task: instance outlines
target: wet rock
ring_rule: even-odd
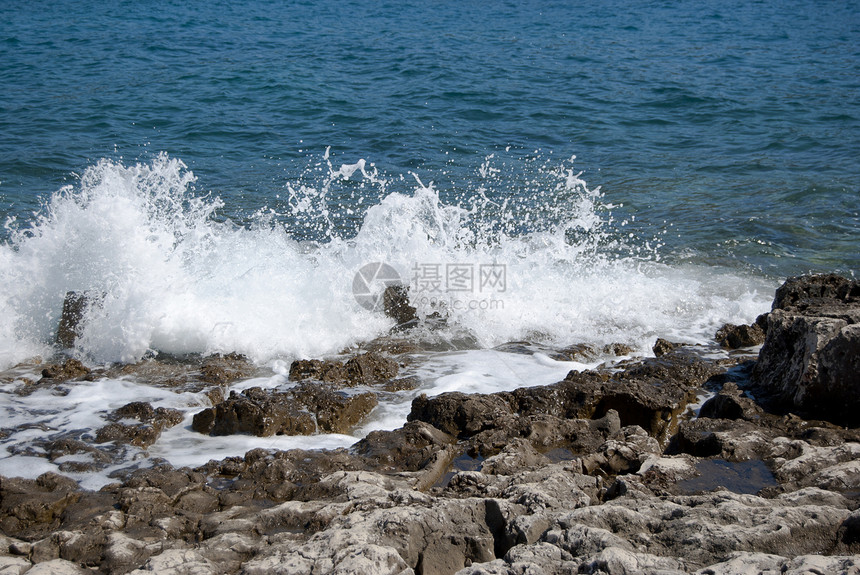
[[[414,421],[406,424],[401,428],[390,432],[384,431],[373,431],[353,446],[353,451],[366,460],[369,466],[382,472],[405,471],[417,471],[424,468],[437,454],[455,443],[455,438],[424,422]]]
[[[91,370],[82,364],[79,360],[73,359],[68,359],[62,364],[52,364],[43,369],[42,374],[43,378],[59,382],[74,379],[78,379],[90,374]]]
[[[860,289],[856,280],[851,280],[835,274],[821,274],[795,277],[787,279],[785,283],[777,289],[772,309],[779,309],[789,311],[803,311],[813,308],[827,307],[831,306],[836,302],[856,301],[860,296]]]
[[[764,344],[766,324],[764,328],[757,322],[750,325],[741,325],[727,324],[720,328],[715,335],[715,340],[722,346],[731,349],[736,349],[754,346]]]
[[[296,360],[291,364],[289,372],[289,379],[293,381],[298,381],[309,379],[326,382],[338,382],[346,380],[346,370],[341,362],[330,360],[320,360],[312,359],[310,360]]]
[[[382,295],[384,314],[394,319],[398,326],[403,326],[408,324],[417,323],[418,319],[416,308],[410,305],[408,294],[408,287],[402,284],[388,285]]]
[[[588,436],[588,424],[570,422],[578,420],[600,420],[612,412],[622,426],[637,425],[661,442],[667,442],[688,402],[695,398],[695,390],[709,378],[725,369],[708,363],[682,350],[675,350],[660,358],[651,358],[617,373],[609,375],[593,372],[570,372],[565,380],[552,385],[525,388],[488,395],[451,392],[429,398],[423,395],[414,400],[408,421],[425,421],[445,432],[463,439],[474,439],[481,453],[491,454],[504,446],[513,437],[528,437],[544,447],[564,447],[564,441],[578,443],[584,447],[589,444],[578,439]],[[604,435],[596,445],[606,440]]]
[[[703,418],[684,422],[679,425],[678,432],[673,438],[669,448],[670,453],[686,453],[699,457],[719,457],[731,461],[740,461],[765,457],[769,452],[774,432],[751,423],[740,420]]]
[[[205,359],[200,370],[200,379],[204,382],[223,385],[242,379],[250,377],[254,374],[255,368],[246,356],[236,353],[230,353],[225,355],[216,354]]]
[[[334,360],[296,360],[291,365],[289,375],[290,380],[299,381],[310,379],[323,382],[336,383],[346,386],[371,385],[382,383],[395,377],[399,369],[397,362],[376,352],[371,351],[356,356],[348,360],[345,364]]]
[[[245,390],[240,394],[233,392],[229,398],[216,406],[204,410],[193,417],[192,427],[195,431],[212,435],[225,435],[244,433],[263,437],[275,435],[310,435],[317,432],[334,433],[347,433],[365,417],[377,404],[376,396],[371,393],[349,395],[318,384],[304,383],[286,392],[268,392],[256,387]]]
[[[175,409],[162,407],[154,408],[147,402],[133,402],[111,412],[106,418],[112,422],[99,429],[96,433],[96,443],[103,443],[111,442],[128,443],[146,449],[157,441],[164,429],[177,425],[183,421],[184,417],[181,411]],[[128,421],[137,421],[140,423],[125,423]]]
[[[64,298],[60,321],[59,322],[55,340],[57,344],[63,348],[69,349],[74,347],[76,340],[81,334],[83,330],[82,320],[85,312],[93,299],[92,294],[87,292],[68,291]]]
[[[556,351],[550,356],[559,361],[572,361],[587,362],[594,361],[600,355],[596,347],[586,344],[575,344]]]
[[[662,338],[658,338],[652,348],[652,350],[656,357],[660,357],[667,354],[674,349],[676,345]]]
[[[347,361],[345,365],[348,381],[354,385],[373,385],[391,379],[396,376],[399,369],[398,363],[389,358],[373,352],[368,352],[354,357]]]
[[[777,409],[796,411],[802,415],[855,427],[860,426],[860,324],[860,282],[832,275],[824,276],[807,276],[788,280],[777,292],[772,311],[768,317],[767,336],[752,374],[751,383],[761,397]]]
[[[232,392],[228,399],[214,407],[195,414],[191,428],[198,432],[216,436],[243,433],[264,437],[278,434],[287,435],[310,435],[316,431],[316,424],[311,413],[301,411],[289,401],[285,394],[270,394],[257,387],[248,389],[239,394]]]
[[[388,392],[408,391],[417,388],[420,384],[420,379],[413,377],[404,377],[390,380],[379,387],[382,390]]]
[[[172,427],[181,423],[183,419],[183,415],[181,411],[175,409],[162,407],[154,408],[148,402],[132,402],[121,407],[108,414],[107,419],[111,421],[118,421],[127,419],[136,420],[142,423],[152,424],[164,428]]]
[[[759,420],[763,415],[763,410],[751,399],[745,396],[735,383],[727,382],[718,394],[706,401],[700,409],[699,417],[717,419],[743,419],[749,421]]]
[[[423,421],[446,433],[457,437],[466,438],[485,430],[493,428],[512,419],[513,413],[509,404],[497,395],[466,394],[459,392],[449,392],[431,398],[423,394],[414,400],[407,421]]]
[[[33,480],[14,478],[3,478],[0,482],[0,530],[5,533],[13,533],[18,537],[31,540],[43,538],[60,526],[61,516],[66,509],[80,498],[77,484],[71,479],[52,473],[46,473]]]
[[[130,425],[119,423],[109,423],[101,428],[96,432],[95,441],[100,444],[112,442],[123,443],[128,443],[145,449],[152,445],[161,436],[161,430],[151,425]]]
[[[81,454],[85,454],[91,457],[93,463],[104,464],[111,462],[113,459],[109,454],[89,444],[79,440],[64,438],[44,443],[44,448],[47,453],[49,460],[53,461],[69,455]]]

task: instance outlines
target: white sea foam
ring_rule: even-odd
[[[136,361],[152,350],[174,353],[239,351],[258,361],[333,353],[354,342],[384,334],[393,322],[358,305],[351,292],[354,273],[366,263],[383,261],[394,267],[410,287],[410,296],[423,312],[442,311],[451,323],[469,329],[486,348],[509,340],[534,339],[559,343],[623,341],[645,350],[657,336],[686,340],[703,340],[723,321],[750,321],[769,301],[769,284],[751,277],[703,267],[674,267],[658,263],[654,250],[645,250],[635,239],[622,241],[603,230],[608,215],[598,190],[592,190],[566,165],[549,174],[529,202],[513,197],[503,203],[488,200],[482,187],[463,205],[444,204],[431,184],[385,181],[362,162],[332,168],[321,185],[291,184],[293,221],[315,217],[329,240],[319,243],[296,241],[282,222],[265,213],[244,227],[213,219],[223,202],[192,192],[194,178],[181,162],[163,155],[148,164],[123,165],[105,160],[86,170],[77,186],[58,191],[29,225],[20,222],[11,228],[11,242],[1,247],[0,358],[4,367],[44,350],[53,340],[65,293],[74,290],[98,294],[98,302],[90,307],[75,353],[95,363]],[[366,211],[358,233],[353,238],[337,234],[326,199],[327,187],[344,178],[358,178],[386,195]],[[484,166],[481,172],[501,186],[499,173]]]

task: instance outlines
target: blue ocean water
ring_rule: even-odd
[[[700,328],[765,307],[773,286],[785,276],[822,271],[860,272],[860,9],[852,2],[791,0],[787,2],[369,2],[365,0],[281,2],[71,2],[62,5],[38,1],[0,3],[0,216],[8,223],[2,233],[7,342],[47,342],[68,289],[115,290],[149,276],[167,278],[147,292],[123,296],[123,331],[86,352],[100,359],[133,358],[158,345],[192,350],[260,346],[240,338],[217,339],[217,318],[183,318],[185,306],[218,307],[187,285],[212,282],[211,291],[247,300],[249,270],[290,263],[313,280],[292,295],[291,303],[316,285],[334,282],[368,259],[390,260],[402,266],[468,260],[530,261],[532,277],[547,309],[588,304],[565,321],[586,317],[583,334],[602,339],[618,335],[628,323],[603,312],[609,307],[641,306],[656,287],[630,278],[658,278],[676,287],[696,277],[692,299],[658,305],[634,339],[668,329],[656,319],[676,312],[702,316]],[[173,320],[140,318],[126,310],[176,292],[196,294],[176,303]],[[511,337],[542,332],[530,309],[493,327]],[[447,252],[425,251],[441,242],[433,230],[398,229],[403,220],[429,214],[448,236]],[[728,300],[748,292],[757,305],[717,314],[711,298],[723,292]],[[328,340],[317,348],[286,342],[258,352],[261,357],[332,348]],[[583,281],[578,296],[551,295],[550,282]],[[430,242],[398,254],[416,233]],[[258,294],[262,309],[286,304]],[[265,286],[276,279],[270,270],[256,279]],[[394,206],[400,194],[417,204]],[[187,332],[163,324],[198,325]],[[140,244],[123,244],[140,233]]]

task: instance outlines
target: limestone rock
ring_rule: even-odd
[[[752,383],[761,395],[780,409],[797,411],[804,415],[855,427],[860,426],[860,324],[860,281],[831,276],[809,276],[789,279],[777,292],[772,311],[768,317],[767,336],[752,374]]]
[[[766,335],[766,319],[762,316],[762,323],[757,322],[750,325],[741,325],[727,324],[720,328],[715,335],[715,340],[724,347],[731,349],[736,349],[755,346],[764,343]]]
[[[351,357],[345,364],[335,360],[296,360],[291,365],[289,373],[290,380],[301,381],[308,379],[330,383],[336,383],[343,386],[372,385],[383,383],[395,377],[399,369],[397,362],[377,352],[371,351]]]
[[[78,379],[90,374],[91,370],[82,364],[79,360],[73,359],[68,359],[62,364],[52,364],[42,370],[42,378],[49,379],[58,382],[74,379]]]
[[[334,433],[347,433],[365,417],[377,404],[376,396],[372,393],[348,394],[334,390],[322,384],[303,383],[285,392],[268,392],[256,387],[247,389],[240,394],[234,392],[223,402],[194,415],[192,427],[195,431],[216,436],[243,433],[264,437],[275,435],[310,435],[317,432]]]

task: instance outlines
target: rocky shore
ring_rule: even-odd
[[[681,345],[658,339],[651,358],[608,363],[589,372],[572,371],[559,383],[490,394],[451,393],[414,399],[407,423],[397,431],[371,433],[349,449],[322,451],[256,450],[194,469],[163,466],[129,472],[98,491],[84,491],[70,478],[49,472],[35,479],[0,478],[0,573],[271,574],[512,575],[674,573],[860,573],[860,282],[829,275],[789,279],[776,293],[772,311],[748,326],[724,326],[712,347]],[[194,416],[193,428],[201,434],[306,434],[348,431],[372,410],[380,394],[413,388],[416,382],[397,375],[409,345],[382,342],[345,361],[304,360],[293,363],[289,377],[298,384],[283,393],[254,388],[226,394],[226,384],[251,375],[254,369],[240,356],[212,357],[192,366],[164,362],[116,370],[150,370],[171,385],[207,391],[212,403]],[[138,402],[111,413],[96,437],[55,440],[42,445],[41,455],[57,462],[71,454],[87,456],[67,462],[69,471],[105,464],[125,444],[144,449],[182,418],[174,411]],[[47,368],[20,393],[62,382],[110,376],[70,360]],[[580,345],[557,352],[558,357],[575,358],[595,351]]]

